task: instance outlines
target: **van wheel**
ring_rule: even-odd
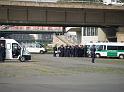
[[[22,56],[18,59],[22,62],[25,62],[25,58],[26,57]]]
[[[120,59],[124,59],[124,55],[122,54],[120,55],[119,56]]]
[[[100,58],[100,54],[96,54],[96,56],[95,54],[96,58]]]
[[[45,53],[41,50],[40,53],[41,54]]]

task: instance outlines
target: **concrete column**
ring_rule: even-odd
[[[105,31],[100,28],[98,28],[98,41],[102,42],[107,41],[108,41],[106,35],[106,33],[104,32]]]
[[[83,45],[84,44],[83,37],[84,33],[83,35],[84,27],[82,27],[81,30],[81,44]]]
[[[119,26],[118,31],[116,34],[117,38],[117,42],[124,42],[124,27],[120,27]]]
[[[117,42],[117,39],[116,34],[118,30],[118,28],[116,27],[105,27],[107,28],[103,28],[101,29],[105,32],[106,36],[106,39],[110,42]]]
[[[81,44],[81,31],[78,31],[76,32],[77,36],[77,43],[80,44]]]
[[[63,36],[66,31],[66,28],[64,26],[62,30],[62,34]]]

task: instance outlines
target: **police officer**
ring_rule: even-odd
[[[57,51],[57,46],[56,44],[53,48],[53,56],[56,57]]]
[[[86,57],[87,57],[87,46],[85,45],[83,49],[83,56]]]
[[[65,49],[63,45],[61,45],[59,51],[60,49],[60,57],[64,57],[64,49]]]
[[[1,42],[0,47],[0,61],[4,62],[5,58],[5,54],[6,56],[5,51],[5,47]]]
[[[74,50],[74,57],[77,57],[78,55],[78,45],[75,45]]]
[[[95,53],[96,49],[94,44],[90,49],[91,53],[92,63],[96,63],[94,62],[95,58]]]

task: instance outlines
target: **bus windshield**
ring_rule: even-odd
[[[103,50],[103,45],[97,45],[96,49],[99,50],[97,51]]]

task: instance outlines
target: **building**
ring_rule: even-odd
[[[84,44],[88,42],[98,42],[101,41],[99,42],[108,41],[106,37],[106,35],[104,31],[101,30],[103,29],[96,27],[82,27],[81,30],[82,35],[81,36],[81,44]]]
[[[75,28],[72,28],[67,31],[75,32],[76,36],[74,37],[77,37],[77,44],[84,44],[90,42],[107,42],[105,41],[110,42],[124,42],[124,27],[118,27],[120,28],[114,27],[101,28],[99,27],[79,27]],[[69,32],[68,33],[69,35]]]

